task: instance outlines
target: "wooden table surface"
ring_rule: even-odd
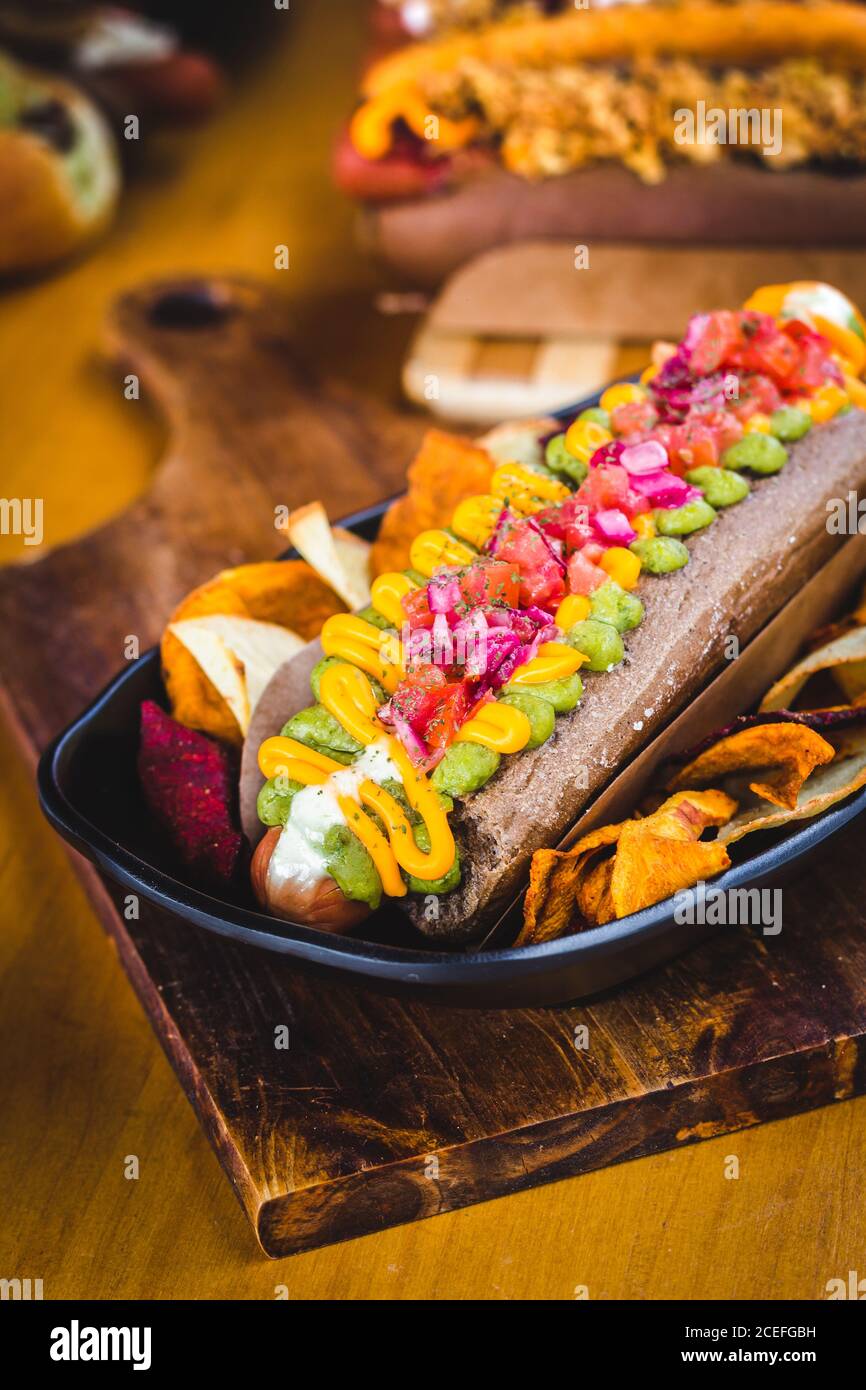
[[[0,1277],[43,1278],[45,1298],[573,1298],[585,1286],[590,1298],[822,1298],[828,1281],[863,1267],[866,1098],[281,1262],[266,1262],[69,866],[65,852],[39,816],[31,780],[6,730],[0,731],[0,1168]],[[105,371],[94,352],[110,298],[135,281],[178,270],[231,270],[274,279],[273,247],[283,241],[292,251],[285,284],[313,353],[327,353],[358,380],[393,398],[409,325],[375,313],[376,275],[353,248],[350,210],[331,192],[325,172],[328,144],[352,83],[360,46],[361,5],[329,0],[327,25],[307,0],[276,28],[265,59],[242,74],[227,112],[201,132],[154,141],[124,200],[119,221],[96,254],[64,274],[7,292],[0,305],[0,405],[4,435],[2,494],[44,497],[46,543],[69,539],[119,510],[143,488],[160,450],[161,430],[143,406],[124,402],[117,372]],[[1,537],[1,560],[32,556],[15,537]],[[124,1176],[131,1154],[140,1160],[137,1181]]]

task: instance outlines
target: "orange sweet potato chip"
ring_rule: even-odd
[[[631,914],[726,868],[730,862],[725,848],[716,842],[699,842],[705,828],[723,826],[737,811],[737,802],[720,790],[683,791],[669,798],[654,814],[593,830],[567,851],[540,850],[533,857],[525,903],[523,928],[515,944],[521,945],[554,939],[559,936]]]
[[[412,542],[420,532],[449,525],[457,504],[465,498],[488,492],[494,463],[485,450],[468,439],[432,429],[425,436],[420,451],[408,469],[408,493],[391,505],[383,520],[378,537],[373,546],[371,561],[373,575],[409,567],[409,551]]]
[[[736,808],[736,804],[725,792],[710,789],[702,791],[689,790],[679,792],[667,798],[652,814],[642,817],[638,822],[645,832],[650,832],[661,837],[685,842],[697,840],[706,828],[722,826],[727,823]]]
[[[618,824],[603,827],[582,838],[572,849],[565,852],[546,848],[535,852],[531,862],[529,887],[525,898],[523,926],[515,944],[520,945],[554,939],[568,931],[573,915],[579,883],[589,861],[597,850],[615,844],[622,826]]]
[[[791,809],[796,806],[800,789],[815,767],[833,761],[834,751],[832,744],[812,729],[798,723],[769,723],[746,728],[722,738],[684,766],[668,782],[668,789],[673,791],[713,783],[717,785],[721,779],[735,774],[752,775],[746,784],[756,795],[780,807]]]
[[[305,561],[298,560],[253,563],[224,571],[210,584],[224,584],[244,605],[246,616],[289,627],[307,642],[317,637],[326,618],[336,612],[346,611],[345,604]],[[193,615],[177,613],[172,619]]]
[[[305,561],[273,561],[245,565],[222,572],[186,596],[169,619],[170,623],[217,614],[249,618],[290,628],[306,641],[316,637],[325,619],[333,613],[345,611],[345,605]],[[165,630],[161,643],[162,674],[175,720],[190,728],[201,730],[227,742],[241,745],[242,735],[238,722],[224,699],[187,648],[171,631]]]
[[[577,910],[587,925],[599,925],[611,920],[616,916],[612,893],[612,885],[619,853],[618,848],[615,853],[606,857],[591,856],[583,872],[578,881],[575,899]],[[623,833],[629,828],[624,825]]]
[[[611,917],[621,918],[641,910],[720,872],[731,865],[725,846],[715,841],[704,842],[699,840],[675,841],[647,830],[651,817],[646,820],[630,822],[624,827],[617,849],[610,886]]]
[[[828,740],[832,743],[835,755],[833,761],[816,768],[801,787],[794,808],[780,808],[769,804],[757,796],[746,796],[742,800],[737,813],[719,832],[718,843],[730,844],[757,830],[777,829],[794,822],[819,815],[866,785],[866,728],[862,725],[828,732]]]
[[[610,918],[628,916],[728,867],[730,861],[726,850],[716,842],[701,842],[700,837],[706,828],[723,826],[737,810],[737,802],[722,792],[711,789],[703,792],[691,790],[674,794],[651,815],[627,822],[622,828],[610,882]]]

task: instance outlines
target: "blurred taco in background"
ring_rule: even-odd
[[[4,210],[0,225],[0,274],[44,267],[76,252],[94,240],[110,223],[120,191],[120,172],[114,140],[99,110],[81,91],[51,75],[20,67],[0,52],[0,199]]]

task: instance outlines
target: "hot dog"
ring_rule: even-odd
[[[657,1],[644,5],[583,9],[446,33],[399,49],[371,67],[334,165],[338,184],[367,205],[367,236],[384,257],[412,278],[433,282],[470,256],[501,242],[530,237],[702,239],[711,242],[853,242],[860,236],[854,211],[861,200],[866,151],[863,91],[866,74],[866,10],[843,0],[756,0],[693,0],[680,4]]]
[[[349,900],[374,911],[384,896],[395,899],[421,931],[447,942],[462,943],[481,935],[517,892],[534,849],[556,843],[592,796],[798,589],[840,542],[827,525],[827,503],[866,488],[866,328],[854,309],[830,286],[766,287],[741,311],[698,315],[679,345],[663,345],[641,383],[618,383],[565,429],[524,443],[520,462],[493,463],[488,493],[459,504],[447,530],[423,532],[412,545],[408,571],[381,574],[373,584],[371,610],[327,619],[318,645],[278,671],[262,701],[271,720],[282,695],[309,673],[315,704],[284,703],[282,730],[252,725],[244,758],[258,761],[260,824],[281,829],[280,899],[264,890],[268,909],[314,926],[309,885],[335,883]]]

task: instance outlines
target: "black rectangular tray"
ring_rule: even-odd
[[[149,698],[165,705],[158,649],[152,649],[116,678],[76,721],[47,747],[38,766],[38,789],[44,814],[62,837],[116,881],[200,928],[291,958],[308,968],[349,977],[391,993],[408,992],[429,1000],[479,1007],[556,1004],[585,997],[621,983],[699,943],[719,928],[676,922],[672,898],[629,917],[552,942],[516,948],[445,952],[429,948],[396,910],[375,914],[376,940],[334,936],[272,918],[258,910],[250,899],[222,900],[189,885],[155,831],[140,791],[136,766],[140,703]],[[755,836],[765,847],[743,856],[713,882],[713,889],[769,888],[800,872],[822,842],[866,809],[866,789],[781,837]],[[374,540],[389,500],[352,516],[340,523],[364,539]]]

